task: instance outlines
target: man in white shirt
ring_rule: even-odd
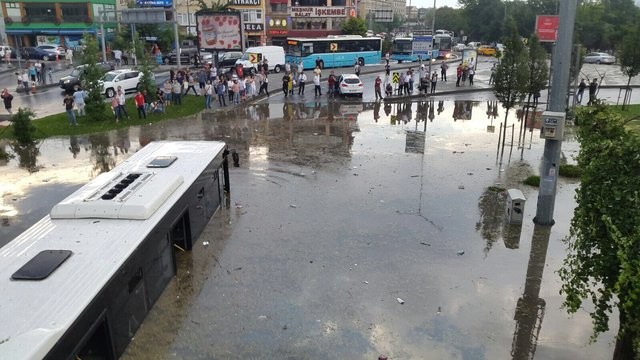
[[[114,51],[113,49],[114,59],[115,57],[116,66],[119,67],[121,66],[122,56],[122,51],[115,49]]]
[[[298,76],[298,84],[299,86],[298,95],[304,95],[305,85],[306,85],[307,77],[305,73],[304,72],[300,72]]]
[[[85,103],[86,93],[83,89],[78,91],[74,92],[73,97],[77,110],[77,115],[80,116],[86,115],[85,109]]]
[[[313,82],[314,80],[314,90],[315,96],[321,96],[321,88],[320,81],[321,83],[321,78],[319,74],[315,74],[314,77]]]

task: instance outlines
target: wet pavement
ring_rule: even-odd
[[[449,101],[377,105],[322,102],[258,104],[221,113],[211,112],[189,118],[83,137],[46,139],[35,149],[21,149],[21,156],[3,164],[0,246],[46,214],[51,206],[103,171],[107,171],[153,139],[223,140],[240,154],[240,167],[231,169],[230,206],[220,209],[190,253],[178,253],[178,273],[143,323],[123,358],[194,359],[372,359],[384,353],[391,359],[527,359],[531,353],[540,359],[604,359],[612,357],[614,333],[604,333],[595,344],[589,344],[590,319],[584,310],[570,317],[561,309],[560,282],[557,273],[566,251],[561,239],[567,235],[577,182],[560,178],[555,209],[555,227],[534,227],[537,189],[520,184],[528,175],[537,173],[543,146],[537,129],[525,136],[524,150],[507,148],[501,166],[497,157],[498,130],[505,110],[487,102]],[[503,188],[519,188],[527,198],[523,225],[506,225]],[[571,133],[563,144],[563,156],[572,163],[579,147]],[[512,110],[508,123],[519,125]]]

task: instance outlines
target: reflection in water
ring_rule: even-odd
[[[489,186],[479,198],[478,205],[480,217],[475,227],[477,232],[478,230],[486,241],[486,245],[483,251],[486,255],[491,250],[493,243],[499,239],[501,235],[501,231],[505,215],[505,202],[506,198],[505,193],[505,189],[494,186]]]
[[[73,158],[76,159],[78,154],[80,151],[80,145],[78,139],[78,137],[74,135],[71,135],[69,139],[70,144],[69,149],[72,154]]]
[[[461,120],[471,120],[472,116],[473,108],[475,105],[475,103],[471,101],[463,101],[455,100],[454,103],[453,117],[454,121]]]
[[[522,297],[518,299],[516,310],[514,318],[516,322],[511,354],[514,360],[533,359],[537,345],[538,337],[545,311],[546,303],[544,299],[539,298],[541,284],[545,263],[550,234],[551,227],[535,225],[532,240],[530,255],[526,274],[524,291]]]
[[[37,157],[40,153],[39,147],[39,143],[36,141],[26,143],[22,143],[14,142],[11,144],[11,148],[18,158],[19,167],[25,169],[30,173],[37,172],[39,169],[37,165]]]
[[[88,139],[91,146],[91,157],[94,165],[92,175],[94,177],[104,172],[110,171],[116,164],[115,160],[109,150],[111,144],[108,133],[103,133],[99,134],[95,134],[89,135]]]

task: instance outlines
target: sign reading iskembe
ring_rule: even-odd
[[[291,7],[291,11],[292,17],[329,17],[333,18],[342,17],[346,17],[348,13],[346,7],[338,7],[330,6],[328,7]]]

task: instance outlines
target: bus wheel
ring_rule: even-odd
[[[364,66],[365,64],[364,58],[360,57],[359,59],[358,57],[358,63],[361,65],[359,66]]]
[[[281,72],[281,68],[280,65],[276,65],[274,68],[274,72],[276,73],[280,73]]]
[[[402,64],[403,61],[401,60],[397,60],[398,64]]]
[[[324,67],[324,61],[322,60],[320,60],[319,65],[320,69],[324,69],[325,65]]]

